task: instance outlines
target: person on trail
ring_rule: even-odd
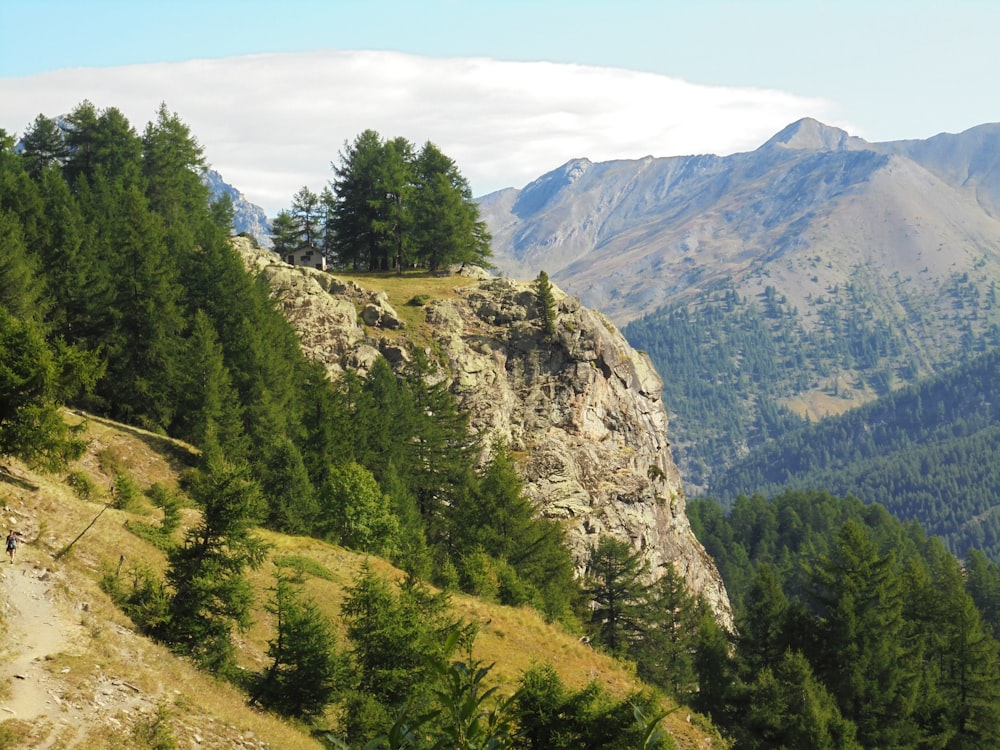
[[[16,550],[17,550],[17,537],[14,530],[11,529],[6,539],[6,549],[9,556],[11,564],[13,564]]]

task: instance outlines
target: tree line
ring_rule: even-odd
[[[345,144],[338,164],[333,165],[334,179],[318,194],[304,186],[293,196],[290,209],[281,211],[273,222],[274,249],[283,256],[311,250],[322,253],[331,266],[342,269],[375,271],[402,270],[417,267],[434,271],[453,264],[488,265],[491,237],[479,215],[469,184],[454,161],[429,140],[418,150],[406,138],[383,139],[376,131],[368,129],[357,136],[353,142]]]
[[[693,530],[716,560],[737,612],[732,648],[718,650],[713,678],[701,683],[698,701],[734,739],[736,748],[987,748],[1000,743],[1000,568],[978,551],[971,552],[963,564],[913,522],[900,522],[879,505],[865,505],[854,497],[837,498],[823,491],[786,491],[769,500],[760,495],[739,497],[728,514],[712,499],[693,500],[688,507]]]
[[[954,553],[963,558],[972,548],[984,551],[993,561],[1000,561],[1000,515],[996,510],[996,498],[1000,490],[997,456],[1000,452],[1000,426],[996,401],[1000,372],[1000,350],[993,349],[934,377],[896,391],[842,415],[791,430],[760,446],[714,478],[709,492],[726,506],[743,492],[774,494],[784,489],[821,487],[838,494],[850,494],[867,502],[878,502],[899,518],[919,521],[924,529],[941,537]]]

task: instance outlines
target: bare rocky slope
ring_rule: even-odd
[[[667,439],[667,416],[660,397],[662,383],[647,356],[632,349],[609,320],[555,289],[558,308],[555,334],[548,338],[542,331],[536,297],[529,284],[496,278],[471,278],[450,281],[447,291],[427,293],[420,303],[416,322],[405,322],[396,309],[409,302],[324,272],[284,264],[272,253],[253,249],[248,240],[235,240],[250,266],[265,274],[287,316],[300,333],[306,353],[324,363],[332,378],[347,369],[365,371],[376,356],[397,363],[418,345],[441,365],[440,372],[471,417],[471,428],[484,436],[487,446],[495,436],[507,443],[519,459],[527,493],[544,515],[565,521],[578,566],[600,534],[614,534],[643,552],[654,574],[671,562],[693,590],[705,595],[723,624],[731,626],[731,612],[725,588],[712,560],[691,532],[685,513],[685,497]]]

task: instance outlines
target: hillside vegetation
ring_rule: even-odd
[[[823,488],[841,495],[850,494],[866,502],[882,504],[898,518],[918,521],[928,532],[940,536],[954,553],[964,557],[972,548],[983,551],[993,560],[1000,563],[1000,474],[1000,424],[998,420],[998,386],[1000,382],[1000,350],[993,349],[937,377],[900,390],[844,414],[786,432],[754,450],[712,480],[709,492],[728,508],[738,494],[774,494],[783,489]]]
[[[689,507],[693,529],[716,558],[737,606],[739,637],[714,689],[726,694],[725,710],[712,713],[715,720],[737,738],[737,747],[776,748],[994,747],[1000,740],[1000,684],[997,679],[1000,626],[1000,567],[973,551],[962,565],[936,538],[928,538],[916,523],[897,521],[881,505],[865,505],[853,498],[837,498],[823,491],[788,491],[767,499],[760,495],[738,498],[728,516],[711,500],[692,501]]]
[[[8,678],[20,652],[40,637],[37,629],[49,625],[67,636],[54,652],[40,654],[32,671],[17,672],[26,679],[5,679],[0,704],[22,709],[0,724],[0,747],[160,748],[197,746],[209,748],[318,748],[324,745],[306,724],[288,721],[247,706],[247,695],[137,633],[99,585],[109,571],[164,570],[166,554],[141,533],[146,526],[160,526],[164,513],[149,496],[154,485],[176,491],[183,473],[197,463],[197,453],[188,446],[145,431],[87,415],[70,414],[67,421],[86,424],[87,451],[57,474],[40,473],[11,458],[0,469],[0,494],[5,522],[19,530],[23,540],[14,565],[0,568],[5,583],[2,610],[3,644]],[[472,655],[486,665],[495,664],[488,681],[509,696],[523,673],[538,664],[551,663],[568,689],[577,690],[596,680],[611,698],[622,699],[643,688],[629,671],[528,609],[498,606],[473,597],[453,595],[448,606],[453,617],[478,626]],[[254,591],[253,626],[238,642],[237,659],[243,670],[262,670],[268,663],[268,644],[275,634],[275,619],[264,606],[272,598],[277,570],[301,569],[307,592],[337,627],[337,641],[343,649],[347,641],[339,611],[346,590],[370,568],[387,581],[401,582],[406,575],[381,559],[311,539],[262,532],[269,549],[266,562],[251,576]],[[679,747],[700,747],[710,736],[676,711],[665,720]],[[108,490],[126,476],[138,491],[127,509],[104,506],[115,500]],[[176,538],[197,522],[198,510],[184,506]],[[32,582],[25,599],[11,598],[13,580]],[[37,599],[51,607],[38,621]],[[24,625],[35,632],[12,639]]]
[[[178,117],[162,106],[140,136],[117,109],[83,103],[59,122],[40,115],[19,142],[0,132],[0,455],[23,462],[10,481],[32,493],[42,479],[22,479],[23,472],[63,472],[81,502],[107,500],[94,509],[95,526],[74,546],[63,528],[48,548],[62,566],[111,518],[117,531],[95,549],[111,550],[108,564],[92,554],[87,568],[137,632],[213,675],[256,709],[297,720],[330,747],[552,747],[551,734],[573,747],[670,748],[677,743],[663,725],[666,692],[689,698],[695,694],[694,651],[703,634],[722,632],[711,612],[689,593],[649,588],[627,545],[614,547],[612,558],[628,561],[637,616],[620,619],[617,599],[600,603],[620,578],[577,577],[562,523],[539,515],[526,496],[507,445],[483,446],[425,351],[415,347],[395,370],[382,355],[333,381],[320,362],[310,360],[262,274],[250,273],[230,239],[231,204],[208,200],[201,147]],[[93,447],[92,421],[111,420],[145,436],[181,464],[170,482],[153,482],[143,468],[101,450],[103,476],[95,481],[79,464]],[[565,681],[555,663],[583,637],[618,659],[641,654],[644,676],[656,689],[622,681],[594,662]],[[378,241],[375,268],[384,268],[395,236],[378,216],[368,218]],[[483,250],[473,205],[461,200],[462,235]],[[642,635],[665,627],[683,634],[683,646],[648,639]],[[492,690],[494,679],[517,679],[512,699]],[[514,645],[532,632],[545,632],[545,649],[529,638],[527,657]],[[348,548],[361,557],[360,568],[325,549]],[[145,742],[170,747],[155,721]],[[24,525],[46,530],[47,519],[26,514]],[[65,420],[63,404],[92,419]],[[454,166],[427,150],[455,178]],[[171,448],[175,439],[193,446],[193,451]],[[443,191],[462,197],[459,181]],[[428,281],[445,294],[448,282]],[[510,608],[493,617],[491,606]]]

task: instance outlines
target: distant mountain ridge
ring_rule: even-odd
[[[532,278],[541,270],[584,303],[609,315],[637,348],[648,350],[665,383],[664,402],[672,413],[673,441],[688,492],[704,490],[713,474],[790,424],[782,409],[813,417],[842,412],[896,387],[944,371],[976,353],[1000,344],[1000,309],[996,289],[1000,274],[1000,123],[922,140],[870,143],[810,118],[786,127],[754,151],[724,157],[705,155],[602,162],[576,158],[519,190],[505,190],[480,198],[481,211],[493,236],[494,264],[512,277]],[[702,429],[703,416],[725,411],[727,418]]]
[[[788,126],[754,151],[723,157],[706,155],[603,162],[575,159],[519,190],[508,189],[480,198],[480,208],[494,238],[493,251],[495,265],[510,276],[531,278],[544,268],[560,285],[622,324],[679,297],[693,296],[722,279],[732,279],[745,293],[760,293],[764,269],[776,272],[775,260],[783,262],[776,286],[798,304],[822,290],[822,283],[844,282],[858,266],[880,263],[888,272],[917,273],[927,264],[934,278],[973,264],[981,250],[996,254],[1000,229],[1000,124],[978,126],[959,135],[943,135],[927,140],[873,144],[808,118]],[[828,272],[815,272],[805,253],[835,264]],[[949,247],[960,257],[934,258],[939,247]]]
[[[244,233],[252,237],[263,247],[271,248],[272,244],[271,237],[271,224],[263,208],[248,201],[243,193],[233,186],[224,181],[220,173],[214,170],[207,170],[202,177],[204,184],[209,187],[211,199],[216,200],[224,194],[228,194],[232,201],[234,210],[233,231],[237,234]]]

